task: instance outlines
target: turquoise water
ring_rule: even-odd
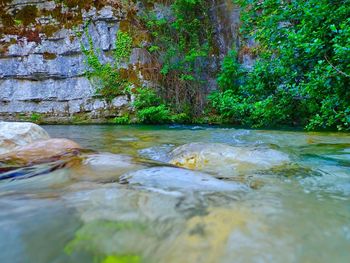
[[[268,131],[188,126],[44,126],[51,136],[72,139],[91,151],[83,156],[87,161],[79,165],[47,172],[45,165],[34,169],[45,171],[29,178],[0,181],[0,262],[58,262],[212,262],[349,262],[350,256],[350,133],[308,133],[292,131]],[[273,148],[289,155],[292,161],[290,165],[281,168],[256,172],[234,178],[233,182],[245,184],[249,190],[244,192],[204,191],[199,190],[181,191],[181,185],[175,190],[138,185],[121,184],[118,178],[129,171],[162,166],[171,150],[180,145],[191,142],[222,143],[235,146],[248,147],[252,146]],[[212,177],[219,177],[222,167],[218,167]]]

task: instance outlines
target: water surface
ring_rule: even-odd
[[[189,126],[43,126],[52,137],[69,138],[94,151],[90,156],[90,161],[77,167],[69,167],[50,172],[44,167],[35,167],[44,171],[34,176],[20,179],[0,181],[0,262],[31,262],[35,263],[60,262],[102,262],[106,263],[129,262],[277,262],[349,262],[350,256],[350,133],[309,133],[290,131],[267,131]],[[292,164],[284,168],[261,171],[232,179],[249,187],[247,192],[193,191],[171,190],[119,183],[119,178],[130,169],[136,170],[160,165],[168,160],[168,154],[174,147],[191,142],[213,142],[245,147],[252,146],[273,148],[288,154],[292,160]]]

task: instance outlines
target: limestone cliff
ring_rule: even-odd
[[[97,95],[94,88],[84,74],[86,70],[85,58],[82,52],[82,46],[88,46],[88,37],[86,33],[93,39],[95,48],[100,50],[100,59],[106,62],[110,61],[112,51],[115,47],[117,31],[128,23],[133,23],[132,14],[145,7],[140,2],[107,0],[99,1],[55,1],[33,0],[0,0],[0,119],[11,120],[41,118],[46,122],[63,122],[86,119],[90,122],[102,122],[131,110],[128,97],[120,96],[109,102]],[[231,4],[231,0],[212,0],[210,13],[215,29],[214,35],[217,41],[220,53],[216,62],[218,67],[219,61],[232,45],[239,45],[238,35],[239,15],[239,9]],[[141,45],[135,45],[132,52],[130,61],[126,68],[132,70],[149,63],[147,54]],[[138,73],[136,77],[142,78],[142,74]]]

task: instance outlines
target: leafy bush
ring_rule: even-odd
[[[171,117],[172,122],[175,123],[191,123],[192,121],[191,116],[187,113],[179,113],[177,114],[173,114]]]
[[[142,109],[153,106],[157,106],[161,104],[161,99],[159,98],[154,90],[150,88],[138,88],[135,100],[133,104],[134,106],[137,110]]]
[[[43,116],[39,113],[32,113],[30,117],[30,121],[36,123],[42,122],[41,121]]]
[[[115,117],[114,120],[115,124],[121,125],[130,124],[130,119],[129,115],[122,115],[124,116]]]
[[[171,120],[171,112],[167,106],[163,103],[162,103],[160,98],[159,98],[154,90],[150,88],[138,88],[136,98],[133,104],[136,110],[137,118],[139,122],[148,124],[169,123]]]
[[[156,106],[152,106],[141,109],[137,112],[137,116],[139,121],[143,123],[150,124],[155,124],[168,123],[171,121],[170,112],[166,105],[162,104],[163,105]]]
[[[209,98],[213,107],[223,116],[234,122],[251,125],[257,127],[283,125],[304,125],[307,129],[328,128],[336,128],[340,130],[350,130],[350,16],[350,0],[331,1],[327,0],[309,0],[281,1],[267,0],[263,1],[255,0],[236,0],[242,7],[242,19],[243,23],[242,36],[254,36],[257,46],[254,51],[258,53],[259,58],[251,71],[238,67],[237,53],[233,52],[224,60],[218,82],[222,92],[213,94]]]

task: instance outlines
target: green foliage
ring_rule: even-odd
[[[39,113],[32,113],[30,117],[30,121],[35,123],[39,123],[42,119],[42,115]]]
[[[114,63],[112,64],[108,63],[104,64],[100,62],[99,55],[99,51],[94,49],[93,41],[86,31],[86,33],[89,37],[89,49],[83,49],[86,56],[86,61],[89,68],[87,74],[89,78],[96,87],[98,93],[108,100],[111,100],[115,97],[121,94],[129,94],[131,91],[131,83],[121,77],[119,68],[121,67],[123,62],[128,62],[131,53],[132,43],[132,38],[126,32],[120,32],[117,34],[116,47],[114,54]],[[138,88],[136,95],[136,99],[133,104],[136,110],[137,121],[141,123],[151,124],[162,123],[168,123],[174,121],[183,121],[189,119],[188,115],[184,113],[178,114],[174,114],[156,93],[152,88]],[[126,114],[125,116],[117,117],[113,120],[117,124],[130,124],[130,117]],[[155,46],[152,51],[156,51]]]
[[[114,52],[114,56],[117,66],[121,66],[119,65],[124,61],[128,61],[130,57],[132,48],[132,38],[129,34],[124,32],[118,31],[117,35],[115,51]]]
[[[231,121],[256,127],[284,125],[304,125],[307,129],[330,128],[336,128],[340,130],[350,130],[350,124],[350,47],[350,0],[331,1],[327,0],[307,0],[283,1],[267,0],[263,1],[253,0],[237,0],[243,9],[242,14],[243,25],[242,35],[254,38],[257,43],[258,59],[252,70],[243,69],[237,66],[237,57],[232,51],[222,64],[222,71],[218,78],[218,82],[223,92],[210,95],[211,104],[221,115]]]
[[[237,53],[235,50],[231,50],[227,56],[223,59],[221,71],[218,76],[217,81],[220,88],[224,91],[228,89],[232,90],[236,90],[238,89],[240,85],[239,81],[241,76],[242,76],[243,72],[241,69],[237,59]]]
[[[186,113],[182,112],[184,113],[173,114],[171,117],[172,122],[175,123],[190,123],[192,122],[191,115],[187,113]]]
[[[130,124],[130,119],[129,115],[122,115],[124,116],[116,117],[114,119],[114,123],[119,125],[123,125]]]
[[[167,106],[163,103],[162,103],[160,98],[159,98],[154,90],[150,88],[139,88],[137,91],[138,93],[134,102],[134,106],[137,111],[137,118],[139,122],[148,124],[165,123],[169,123],[171,120],[171,112]]]
[[[168,108],[163,104],[162,104],[158,106],[152,106],[142,109],[138,110],[137,115],[138,119],[141,123],[152,124],[156,124],[169,123],[171,119],[170,114],[171,114]]]
[[[136,109],[142,109],[153,106],[157,106],[161,104],[161,100],[154,90],[150,88],[138,88],[137,91],[137,95],[135,100],[133,104]]]
[[[203,93],[202,88],[205,81],[205,75],[208,71],[210,60],[211,41],[212,31],[208,13],[209,8],[208,1],[200,0],[175,0],[170,6],[172,12],[169,17],[162,17],[151,11],[146,13],[143,17],[143,21],[152,37],[152,45],[148,48],[151,53],[153,53],[161,64],[160,72],[163,76],[162,81],[162,85],[165,90],[162,94],[162,97],[181,112],[184,105],[188,104],[192,104],[192,112],[197,111],[196,107],[200,108],[198,101],[195,101],[199,94]]]
[[[131,52],[132,42],[132,38],[127,33],[118,31],[116,41],[116,47],[114,53],[114,58],[115,60],[113,64],[109,63],[101,63],[99,57],[100,51],[94,48],[93,40],[89,34],[86,26],[86,34],[89,40],[89,47],[87,50],[82,44],[82,49],[86,57],[86,63],[88,67],[87,75],[92,83],[96,88],[96,92],[103,97],[108,101],[110,101],[114,98],[119,95],[125,94],[125,90],[126,90],[130,87],[131,83],[121,76],[120,70],[120,66],[122,62],[126,61],[129,57]]]
[[[191,123],[191,118],[190,114],[184,112],[180,113],[174,112],[156,93],[154,89],[148,88],[141,88],[137,89],[137,93],[136,98],[133,104],[136,110],[138,122],[142,123],[151,124],[174,123]]]

